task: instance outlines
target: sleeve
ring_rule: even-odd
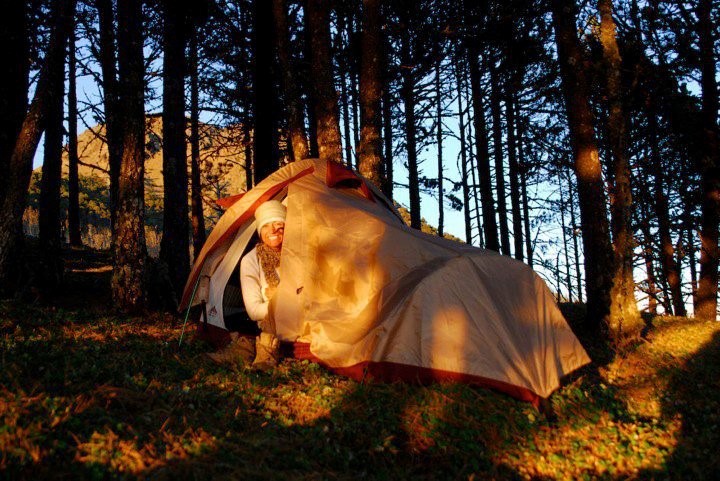
[[[267,315],[269,302],[264,299],[260,267],[256,252],[257,251],[253,250],[242,258],[240,268],[240,277],[242,293],[245,307],[249,317],[255,321],[262,321]]]

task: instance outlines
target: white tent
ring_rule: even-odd
[[[284,201],[288,210],[280,267],[281,281],[269,310],[276,323],[278,337],[305,347],[297,350],[334,370],[356,378],[374,377],[383,379],[456,380],[492,387],[532,402],[550,395],[559,385],[562,376],[591,361],[568,326],[545,283],[525,263],[488,251],[419,232],[406,226],[387,199],[361,177],[337,163],[307,160],[292,163],[268,177],[232,204],[216,225],[197,259],[187,283],[180,308],[204,302],[207,324],[225,329],[223,304],[226,288],[255,230],[253,214],[257,206],[270,198]]]

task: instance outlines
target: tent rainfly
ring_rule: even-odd
[[[232,306],[228,306],[228,285],[255,232],[254,211],[263,202],[275,198],[285,203],[288,210],[280,265],[281,281],[269,308],[281,340],[295,343],[296,355],[317,360],[331,370],[358,379],[466,382],[495,389],[536,404],[559,387],[561,377],[591,361],[564,319],[544,281],[525,264],[497,253],[415,231],[406,226],[390,202],[374,186],[341,164],[310,159],[289,164],[274,173],[241,197],[236,195],[206,241],[186,283],[180,309],[203,303],[204,328],[227,333],[225,319]]]

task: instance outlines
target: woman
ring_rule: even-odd
[[[241,261],[240,268],[240,279],[243,298],[247,313],[251,319],[257,322],[262,332],[256,341],[256,355],[252,366],[263,369],[277,365],[279,343],[275,335],[275,325],[267,319],[269,301],[273,296],[279,283],[280,278],[279,267],[287,209],[282,203],[276,200],[271,200],[263,203],[255,210],[255,218],[260,241]]]
[[[235,362],[239,359],[246,361],[253,360],[253,367],[264,370],[276,366],[279,358],[279,344],[276,335],[274,323],[267,319],[269,302],[273,296],[279,283],[279,274],[280,256],[284,235],[285,220],[287,211],[285,206],[276,199],[262,203],[255,211],[255,216],[259,240],[256,246],[242,258],[240,265],[240,277],[242,294],[248,317],[257,322],[261,332],[253,344],[252,338],[233,336],[230,344],[221,351],[208,354],[211,359],[219,363],[228,362]]]

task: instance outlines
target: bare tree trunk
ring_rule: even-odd
[[[500,79],[496,68],[494,59],[489,59],[488,63],[491,77],[491,89],[490,102],[492,121],[493,149],[496,180],[495,184],[497,193],[498,215],[500,232],[501,250],[502,254],[511,256],[505,185],[504,164],[504,160],[502,140],[502,115],[501,108],[502,88]],[[506,102],[506,111],[510,108]]]
[[[382,190],[388,199],[393,199],[394,176],[393,165],[393,142],[392,119],[392,97],[390,91],[390,79],[385,74],[383,88],[381,96],[382,103],[383,143],[384,156],[383,161],[383,179]],[[383,55],[383,62],[387,58]]]
[[[653,179],[652,189],[654,204],[654,209],[658,224],[658,232],[660,251],[660,261],[662,269],[662,275],[670,293],[670,298],[675,315],[685,316],[686,312],[681,287],[681,276],[680,267],[675,260],[675,249],[672,243],[668,201],[665,191],[665,177],[659,145],[657,120],[655,100],[648,95],[646,99],[648,134],[650,153],[649,172]]]
[[[510,191],[513,229],[514,251],[514,257],[522,262],[523,258],[523,235],[521,211],[520,186],[519,184],[521,175],[517,159],[517,150],[515,130],[516,125],[515,108],[515,93],[518,87],[519,82],[515,81],[510,84],[506,94],[506,99],[507,137],[510,183]]]
[[[652,235],[650,231],[650,227],[647,221],[648,216],[647,212],[643,212],[645,220],[640,223],[640,227],[643,234],[644,241],[643,246],[643,256],[647,277],[648,312],[652,314],[657,314],[657,296],[659,291],[657,284],[653,262],[654,256],[654,251],[652,247]],[[647,209],[643,208],[644,211]]]
[[[144,308],[146,300],[145,266],[146,262],[146,247],[144,229],[144,158],[145,136],[144,93],[144,69],[141,0],[125,0],[118,3],[118,64],[120,97],[122,110],[123,137],[122,142],[123,147],[118,186],[118,201],[115,227],[114,264],[111,287],[113,299],[117,307],[123,311],[134,312]]]
[[[477,49],[472,45],[467,51],[470,74],[470,85],[472,93],[472,100],[474,115],[475,142],[477,155],[477,171],[480,183],[483,225],[483,229],[485,236],[485,248],[496,251],[500,250],[498,235],[498,228],[494,213],[495,201],[493,197],[487,135],[481,78]]]
[[[253,106],[254,129],[253,134],[253,153],[254,179],[257,184],[279,168],[279,154],[276,111],[277,97],[274,90],[275,85],[273,71],[275,62],[273,14],[272,3],[265,0],[254,0],[253,55],[253,87],[254,91]]]
[[[311,68],[314,80],[314,108],[317,125],[317,136],[319,156],[320,160],[342,161],[342,146],[340,130],[337,97],[333,82],[332,63],[330,52],[330,21],[329,14],[330,2],[321,0],[308,0],[306,9],[307,23],[310,34],[311,50]]]
[[[77,105],[76,66],[76,42],[74,30],[69,41],[68,68],[69,72],[68,91],[68,220],[69,242],[71,246],[78,247],[82,245],[81,233],[79,217],[79,175],[78,170],[79,162],[77,132],[77,120],[78,116]]]
[[[193,246],[193,259],[197,258],[206,239],[203,205],[202,200],[202,189],[200,167],[200,161],[199,104],[199,87],[198,83],[199,70],[197,32],[193,32],[191,39],[190,52],[191,56],[190,63],[191,86],[190,91],[190,125],[191,163],[191,215]]]
[[[616,339],[638,337],[644,324],[639,314],[634,293],[633,264],[634,238],[631,224],[632,200],[630,181],[631,172],[627,156],[626,119],[623,110],[621,94],[621,59],[616,39],[615,24],[612,15],[612,0],[598,0],[598,8],[601,16],[600,35],[606,74],[606,89],[609,110],[607,130],[612,160],[611,206],[614,256],[609,320],[611,333]]]
[[[379,188],[383,187],[383,178],[381,174],[382,160],[381,113],[381,96],[383,91],[381,65],[382,40],[381,31],[380,0],[363,0],[362,19],[362,41],[360,79],[360,114],[361,132],[359,148],[359,172]]]
[[[114,228],[118,206],[120,166],[123,153],[123,124],[120,118],[119,89],[116,64],[116,48],[113,4],[111,0],[95,0],[95,5],[98,12],[99,22],[100,48],[100,62],[102,74],[102,84],[104,100],[105,130],[108,152],[108,162],[110,189],[110,204],[111,230],[113,234],[112,243],[115,243]]]
[[[528,199],[527,184],[527,180],[529,173],[528,164],[526,160],[526,155],[524,139],[525,122],[522,116],[519,103],[516,98],[517,139],[518,149],[517,149],[522,202],[523,218],[523,224],[527,262],[529,266],[533,267],[533,243],[532,234],[530,226],[530,209]]]
[[[693,311],[696,311],[697,301],[698,277],[696,257],[696,246],[694,240],[693,230],[694,223],[690,217],[686,222],[688,226],[688,238],[687,245],[690,274],[690,280],[693,305]],[[691,217],[691,213],[687,210],[685,216]]]
[[[436,82],[435,87],[436,113],[437,164],[438,180],[438,235],[442,237],[444,234],[444,182],[443,149],[443,137],[442,92],[441,69],[440,60],[438,59],[435,66],[435,78]]]
[[[3,73],[0,77],[0,172],[7,173],[10,169],[10,160],[25,117],[28,104],[29,70],[30,47],[27,27],[28,21],[28,2],[21,0],[12,0],[6,3],[3,13],[0,31],[0,45],[4,46],[5,63],[3,69]],[[6,186],[7,178],[4,174],[0,182],[0,198],[4,197]]]
[[[568,174],[568,190],[570,206],[571,225],[573,229],[573,244],[574,262],[576,274],[577,289],[578,297],[578,302],[583,303],[583,294],[582,285],[583,283],[580,258],[580,253],[577,230],[578,226],[575,211],[575,198],[572,180]]]
[[[697,8],[702,92],[702,121],[704,128],[705,145],[701,168],[702,213],[700,235],[701,240],[700,277],[698,287],[696,317],[706,320],[716,320],[717,314],[718,268],[720,253],[718,246],[718,225],[720,221],[720,151],[718,126],[717,122],[718,98],[714,44],[714,24],[712,18],[712,0],[700,0]]]
[[[43,268],[39,274],[41,282],[41,289],[48,294],[61,284],[63,267],[60,256],[61,230],[60,207],[62,167],[62,157],[64,134],[63,119],[64,121],[64,61],[53,64],[53,71],[49,72],[49,88],[56,93],[47,103],[45,136],[39,207],[39,240],[41,251]]]
[[[275,37],[287,112],[290,143],[292,147],[293,158],[295,161],[304,159],[309,157],[309,151],[307,139],[305,132],[303,108],[300,95],[295,77],[295,71],[291,62],[287,7],[286,0],[273,0],[273,12],[275,28]]]
[[[183,6],[171,0],[165,0],[164,5],[163,46],[163,111],[162,115],[163,131],[163,183],[164,197],[163,220],[163,234],[160,247],[160,258],[167,266],[176,299],[180,298],[190,269],[189,260],[188,186],[184,78],[186,67],[185,50],[186,40]]]
[[[573,303],[573,286],[571,280],[571,270],[569,256],[569,252],[567,230],[565,219],[565,211],[567,207],[567,202],[564,196],[564,189],[562,177],[558,175],[558,188],[560,195],[560,202],[559,207],[561,218],[562,237],[563,245],[563,254],[565,262],[566,270],[565,274],[568,293],[568,301]]]
[[[358,87],[359,83],[358,74],[355,72],[356,68],[356,62],[351,62],[349,67],[350,83],[350,94],[349,98],[353,125],[352,133],[354,156],[354,166],[356,170],[359,170],[359,154],[358,154],[360,142],[359,119],[359,96]]]
[[[462,78],[460,68],[456,63],[455,68],[457,92],[458,118],[458,127],[460,138],[461,174],[465,231],[466,244],[472,245],[472,238],[469,191],[468,176],[467,144],[465,137],[465,131],[464,108],[462,101],[463,97]]]
[[[608,317],[610,306],[610,290],[612,286],[612,266],[613,258],[610,244],[604,188],[593,124],[593,118],[588,98],[588,87],[583,68],[584,60],[577,35],[575,5],[569,0],[552,0],[552,7],[560,67],[571,140],[575,162],[575,171],[578,182],[578,188],[584,249],[587,295],[588,322],[591,328],[603,331],[608,328]]]
[[[342,109],[342,114],[343,132],[345,143],[344,147],[345,153],[345,162],[348,167],[352,168],[353,164],[352,135],[350,123],[350,103],[348,90],[346,80],[347,68],[341,54],[339,62],[340,92],[340,102]],[[338,36],[338,43],[340,42],[339,35]]]
[[[32,169],[32,161],[47,121],[49,104],[63,93],[58,88],[57,82],[52,82],[51,77],[63,64],[66,51],[65,47],[72,25],[72,16],[75,4],[74,0],[64,0],[55,4],[54,26],[44,63],[40,71],[33,100],[19,130],[6,171],[6,178],[0,199],[0,294],[7,295],[15,293],[19,286],[18,279],[20,272],[19,266],[21,259],[19,254],[23,238],[22,221]]]
[[[401,70],[402,84],[401,88],[405,117],[405,128],[409,191],[410,212],[411,228],[421,230],[421,204],[419,186],[419,176],[416,139],[416,115],[415,110],[416,104],[414,72],[412,68],[406,67]],[[400,52],[402,64],[408,66],[412,65],[412,57],[409,34],[407,30],[402,33]]]

